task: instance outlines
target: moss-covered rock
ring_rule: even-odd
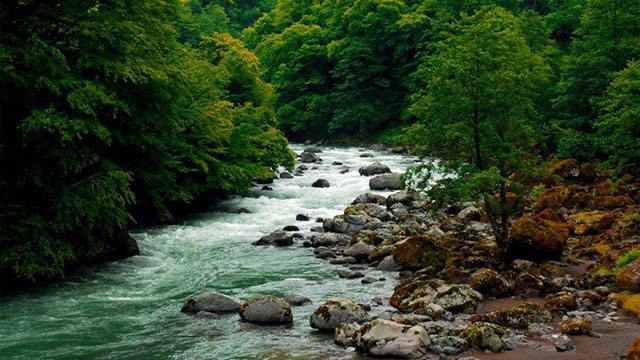
[[[510,283],[493,269],[485,268],[479,270],[472,274],[469,283],[470,286],[484,295],[499,297],[507,295],[510,291]]]
[[[569,335],[591,335],[593,332],[591,323],[587,320],[571,318],[564,321],[560,324],[560,330],[562,334]]]
[[[488,313],[482,317],[485,321],[512,328],[525,329],[531,324],[536,323],[546,323],[552,321],[552,316],[550,312],[539,305],[534,303],[527,303],[508,309],[501,309]]]
[[[505,345],[500,336],[505,334],[504,329],[493,324],[479,322],[471,325],[465,330],[462,332],[461,336],[473,347],[483,351],[488,350],[495,353],[503,351],[505,349]]]
[[[616,275],[616,285],[620,290],[633,292],[635,293],[640,292],[640,258],[637,258],[632,262],[626,265],[619,269]]]
[[[537,216],[523,216],[515,221],[511,229],[510,237],[508,247],[508,252],[513,256],[528,259],[557,258],[561,256],[563,250],[569,234],[569,229],[565,224],[547,220]]]
[[[439,245],[433,237],[423,235],[421,236],[413,236],[409,237],[404,240],[397,243],[394,250],[394,261],[399,265],[405,268],[415,270],[431,266],[439,270],[443,268],[447,254],[446,250]]]

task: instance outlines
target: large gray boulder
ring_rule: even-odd
[[[352,203],[352,205],[361,204],[369,204],[369,203],[381,205],[385,205],[386,203],[386,199],[384,196],[370,193],[366,193],[359,195]]]
[[[339,300],[329,300],[322,305],[310,316],[310,326],[313,328],[325,331],[332,331],[340,325],[340,324],[353,322],[360,323],[367,321],[368,317],[368,313],[362,306],[349,301]]]
[[[245,321],[257,324],[266,325],[289,324],[293,321],[291,308],[288,303],[274,296],[263,296],[252,299],[241,305],[240,310],[240,317]]]
[[[254,242],[254,245],[267,245],[284,246],[288,246],[293,244],[293,236],[289,233],[282,230],[278,230],[271,233],[260,238],[258,241]]]
[[[359,171],[360,175],[365,176],[370,176],[383,174],[388,173],[392,172],[391,171],[389,167],[378,162],[375,162],[371,164],[360,168]]]
[[[299,156],[300,161],[303,163],[314,163],[319,162],[322,160],[320,158],[313,153],[309,152],[302,152]]]
[[[421,358],[425,356],[431,343],[429,335],[423,327],[417,326],[404,325],[393,321],[381,319],[376,319],[369,323],[364,324],[359,330],[356,336],[355,347],[362,352],[374,356],[410,359]]]
[[[402,187],[401,174],[397,173],[385,173],[387,174],[378,175],[370,179],[369,183],[370,189],[375,190],[400,190]]]
[[[374,249],[375,248],[362,242],[358,242],[351,246],[344,251],[344,255],[350,256],[354,258],[358,261],[366,261]]]
[[[377,269],[383,271],[397,271],[401,270],[402,267],[395,262],[393,258],[393,255],[388,255],[390,256],[387,256],[378,264]]]
[[[181,310],[182,312],[195,314],[202,311],[214,313],[237,312],[241,306],[241,302],[239,299],[217,292],[204,292],[193,297],[188,300]]]
[[[330,187],[330,183],[325,179],[317,179],[316,181],[312,183],[312,187],[317,188],[326,188]]]

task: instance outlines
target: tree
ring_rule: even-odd
[[[619,170],[628,165],[637,167],[640,162],[640,63],[636,61],[630,61],[625,69],[616,73],[612,81],[600,103],[603,113],[595,124],[600,144],[609,158],[609,163]]]
[[[533,51],[528,45],[517,18],[504,9],[498,8],[484,8],[471,16],[464,16],[460,22],[453,25],[451,31],[445,40],[439,43],[436,51],[420,70],[428,87],[417,95],[411,109],[419,122],[409,130],[409,137],[421,146],[422,153],[442,159],[445,167],[456,172],[458,177],[445,179],[440,184],[447,184],[448,190],[458,201],[479,196],[483,198],[498,244],[504,247],[508,233],[508,192],[518,190],[516,174],[526,171],[526,164],[534,157],[529,152],[535,141],[532,122],[539,115],[535,100],[542,88],[548,81],[550,69],[541,56]],[[498,197],[493,196],[497,191]]]

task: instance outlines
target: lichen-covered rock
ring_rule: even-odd
[[[496,353],[503,351],[505,349],[505,345],[500,336],[506,332],[500,327],[493,324],[479,322],[471,325],[463,332],[461,336],[466,339],[470,345],[482,351],[487,350]]]
[[[392,321],[379,319],[373,321],[365,324],[358,330],[356,348],[363,353],[375,356],[411,359],[425,356],[430,342],[430,338],[425,329],[420,326],[413,326],[400,324]]]
[[[582,319],[571,318],[564,321],[560,324],[560,330],[562,334],[569,335],[589,335],[593,334],[592,326],[590,322]]]
[[[640,258],[637,259],[621,268],[616,275],[616,283],[618,288],[625,291],[636,292],[640,292]]]
[[[241,302],[239,299],[217,292],[204,292],[193,297],[188,300],[181,310],[182,312],[195,314],[201,311],[213,313],[236,312],[241,308]]]
[[[484,295],[499,297],[507,295],[510,290],[510,286],[507,280],[495,271],[494,269],[484,268],[473,273],[469,282],[470,286]]]
[[[352,205],[361,204],[366,204],[371,203],[381,205],[385,205],[386,203],[386,199],[384,196],[370,193],[366,193],[359,195],[352,203]]]
[[[569,187],[563,186],[558,186],[547,190],[539,195],[537,199],[536,198],[535,208],[539,210],[548,209],[556,209],[561,207],[565,205],[575,194],[575,190]]]
[[[443,268],[447,254],[445,249],[438,245],[436,241],[430,236],[413,236],[397,243],[394,252],[394,261],[399,265],[405,268],[415,270],[430,266],[438,270]]]
[[[546,307],[554,311],[558,311],[562,312],[571,311],[577,309],[577,303],[575,298],[572,294],[563,291],[549,296],[545,298],[545,307]]]
[[[240,317],[245,321],[257,324],[266,325],[289,324],[293,322],[291,307],[288,303],[274,296],[262,296],[250,300],[244,303],[240,308]]]
[[[335,329],[334,340],[337,344],[347,347],[355,346],[356,338],[361,327],[361,325],[357,323],[342,323]]]
[[[362,306],[349,301],[337,300],[329,300],[319,307],[310,317],[310,327],[321,330],[333,330],[343,323],[355,322],[360,323],[367,321],[368,317],[367,311]]]
[[[413,312],[417,314],[427,314],[429,305],[435,304],[440,306],[446,310],[454,312],[469,311],[473,311],[482,299],[482,295],[467,285],[451,285],[437,279],[431,279],[425,276],[417,278],[413,280],[395,287],[394,292],[390,300],[391,305],[404,312]]]
[[[458,336],[449,336],[439,336],[431,338],[430,350],[435,353],[447,355],[455,355],[463,352],[468,349],[469,345],[466,340]]]
[[[485,321],[497,324],[502,326],[520,329],[526,329],[530,324],[537,323],[545,323],[551,321],[552,317],[551,313],[539,305],[532,303],[526,303],[518,306],[507,309],[502,309],[496,310],[485,315],[483,317]]]
[[[557,258],[562,255],[563,250],[569,234],[569,229],[565,224],[551,221],[535,216],[523,216],[515,221],[511,228],[508,250],[512,256],[528,259]]]
[[[370,189],[375,190],[401,190],[402,186],[401,174],[397,173],[385,173],[387,174],[378,175],[370,179],[369,184]]]
[[[378,162],[375,162],[367,166],[361,167],[359,170],[359,174],[363,176],[370,176],[383,174],[387,173],[391,173],[391,171],[389,167]]]

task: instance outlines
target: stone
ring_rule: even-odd
[[[616,275],[616,285],[620,290],[633,292],[635,293],[640,292],[640,258],[637,258],[632,262],[619,269]]]
[[[496,272],[494,269],[484,268],[473,273],[468,284],[474,289],[487,296],[501,297],[507,295],[510,291],[510,286],[506,279]]]
[[[290,173],[285,171],[283,173],[282,171],[279,175],[281,179],[292,179],[293,177],[294,176]]]
[[[482,295],[467,285],[459,284],[453,285],[447,284],[443,281],[438,279],[432,279],[427,276],[422,276],[400,285],[394,287],[394,292],[390,299],[390,304],[399,310],[405,312],[412,312],[418,314],[424,314],[430,310],[426,308],[431,304],[435,304],[440,306],[445,310],[453,312],[472,312],[483,299]]]
[[[552,321],[552,316],[550,312],[539,305],[534,303],[525,303],[515,307],[504,309],[498,309],[483,316],[484,321],[494,323],[502,326],[520,329],[526,329],[530,324],[537,323],[546,323]]]
[[[409,205],[416,200],[418,196],[415,192],[408,190],[403,190],[390,195],[386,198],[386,202],[387,208],[391,208],[394,204],[399,203],[405,205]]]
[[[359,195],[352,203],[352,205],[363,204],[372,204],[385,205],[386,203],[386,199],[384,196],[370,193],[366,193]]]
[[[638,337],[630,348],[626,356],[626,360],[640,360],[640,337]]]
[[[434,352],[439,354],[450,355],[455,355],[465,351],[469,346],[465,339],[457,336],[440,336],[436,337],[432,337],[431,342],[430,349]]]
[[[581,170],[578,161],[574,159],[566,159],[555,162],[551,165],[547,170],[551,173],[559,176],[566,179],[575,179],[579,177],[581,173]]]
[[[402,241],[396,243],[393,256],[395,263],[407,269],[418,270],[430,266],[438,270],[443,269],[446,258],[446,250],[436,243],[436,242],[431,236],[415,236],[409,237]]]
[[[278,230],[271,233],[260,238],[258,241],[254,242],[254,245],[267,245],[284,246],[288,246],[293,244],[293,238],[290,234],[282,230]]]
[[[337,272],[339,277],[341,278],[348,279],[352,279],[361,278],[365,277],[364,273],[358,271],[338,270]]]
[[[379,266],[375,267],[379,270],[384,271],[398,271],[402,269],[402,267],[396,263],[395,262],[393,258],[393,255],[390,255],[386,257],[377,265]]]
[[[362,242],[358,242],[345,250],[344,253],[345,255],[353,257],[359,261],[366,261],[372,252],[373,251],[373,247]]]
[[[364,277],[361,281],[362,284],[370,284],[375,282],[378,281],[376,278],[370,277],[366,276],[368,277]]]
[[[329,300],[320,306],[310,317],[310,326],[316,329],[326,331],[332,331],[340,325],[340,324],[353,322],[360,323],[367,321],[368,317],[367,311],[361,306],[352,302],[343,300]]]
[[[315,146],[307,146],[303,151],[303,152],[312,153],[321,153],[322,151],[323,150],[319,147]]]
[[[266,191],[273,191],[273,188],[269,186],[263,186],[261,189],[261,190]]]
[[[433,320],[430,316],[417,314],[393,314],[389,320],[405,325],[409,325],[413,326],[425,322],[431,321]]]
[[[479,209],[474,206],[469,206],[460,211],[457,215],[457,216],[460,220],[467,221],[477,221],[481,220],[481,213]]]
[[[348,245],[351,239],[350,235],[328,232],[322,233],[314,236],[311,240],[313,247],[326,246],[343,246]]]
[[[492,324],[479,322],[471,325],[460,335],[472,346],[482,351],[487,350],[496,353],[503,351],[505,349],[505,345],[500,336],[504,335],[505,331],[499,327]]]
[[[562,254],[566,242],[569,235],[569,229],[565,224],[547,220],[534,216],[524,216],[517,219],[511,228],[508,249],[509,254],[515,257],[533,260],[555,258],[559,258]]]
[[[284,300],[292,306],[303,306],[312,303],[311,299],[308,298],[301,295],[294,294],[290,294],[285,296]]]
[[[551,310],[556,311],[564,312],[573,310],[577,309],[577,303],[575,297],[571,294],[567,292],[560,292],[549,296],[545,298],[545,307]]]
[[[341,323],[335,330],[334,339],[335,343],[347,347],[351,347],[355,346],[356,338],[361,327],[361,325],[354,323]]]
[[[385,173],[387,174],[377,175],[370,179],[369,184],[370,189],[375,190],[399,190],[403,187],[401,176],[401,174],[397,173]]]
[[[300,214],[296,215],[296,220],[299,221],[309,221],[310,219],[310,217],[304,214]]]
[[[363,153],[358,157],[363,158],[372,158],[373,156],[373,154],[369,153]]]
[[[363,176],[370,176],[383,174],[387,173],[391,173],[391,171],[389,167],[378,162],[375,162],[367,166],[361,167],[359,170],[359,174]]]
[[[330,187],[330,185],[328,181],[324,179],[319,179],[312,183],[312,187],[317,188],[326,188]]]
[[[589,335],[593,334],[592,326],[590,322],[582,319],[570,318],[560,323],[560,330],[562,334],[569,335]]]
[[[349,172],[350,170],[350,168],[348,166],[344,165],[340,167],[338,171],[340,174],[344,174]]]
[[[181,310],[182,312],[195,314],[202,311],[214,313],[237,312],[241,306],[241,302],[239,299],[217,292],[204,292],[193,297],[188,300]]]
[[[316,163],[321,161],[321,159],[313,153],[309,152],[302,152],[299,156],[300,161],[303,163]]]
[[[564,352],[569,351],[574,349],[574,346],[571,340],[567,335],[561,334],[549,334],[547,335],[543,335],[543,338],[550,341],[555,347],[557,352]]]
[[[262,296],[250,300],[241,305],[240,312],[240,317],[245,321],[257,324],[265,325],[291,324],[293,321],[292,313],[290,305],[285,301],[274,296]]]
[[[389,320],[377,319],[365,324],[357,331],[355,344],[357,349],[361,352],[372,356],[409,359],[421,358],[426,356],[427,351],[430,344],[430,338],[426,331],[421,326],[412,326],[400,324]]]
[[[246,208],[240,208],[236,210],[233,212],[236,214],[249,214],[252,212]]]
[[[293,232],[294,231],[300,231],[299,227],[298,227],[294,225],[288,225],[283,228],[283,231]]]

